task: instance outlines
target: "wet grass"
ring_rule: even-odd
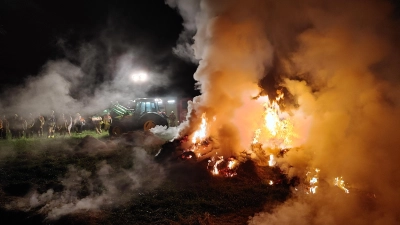
[[[92,155],[80,153],[74,150],[75,146],[81,141],[84,135],[75,135],[70,138],[40,139],[27,139],[4,141],[0,143],[0,212],[1,224],[246,224],[248,218],[258,212],[284,201],[289,195],[289,185],[283,184],[272,186],[268,185],[264,177],[259,177],[259,169],[249,160],[238,168],[238,175],[232,178],[216,177],[211,175],[206,169],[206,162],[196,163],[178,163],[171,167],[167,175],[167,179],[157,189],[138,191],[132,198],[127,200],[124,204],[95,211],[85,211],[64,216],[55,221],[45,220],[45,216],[35,209],[27,211],[10,210],[5,206],[16,198],[25,196],[32,190],[42,193],[51,188],[57,193],[65,189],[59,178],[64,176],[70,165],[94,173],[98,163],[105,160],[115,168],[132,168],[132,151],[131,147],[118,146],[112,153],[96,154]],[[270,177],[281,176],[278,172],[265,168]],[[89,134],[101,139],[107,140],[106,135],[97,135],[93,132]],[[83,198],[86,193],[82,193]]]

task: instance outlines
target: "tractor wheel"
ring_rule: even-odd
[[[155,127],[156,125],[155,121],[154,121],[150,119],[151,120],[146,120],[143,125],[143,130],[146,131],[150,130],[150,129]]]
[[[158,125],[165,126],[169,124],[167,123],[166,119],[165,119],[160,116],[156,114],[147,114],[140,119],[138,128],[144,130],[144,131],[148,131]]]

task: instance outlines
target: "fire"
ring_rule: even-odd
[[[314,187],[310,187],[309,191],[310,189],[310,193],[315,194],[316,192],[316,188],[317,190],[318,186],[312,186]]]
[[[264,120],[267,131],[266,136],[271,140],[273,144],[278,146],[271,146],[274,147],[286,148],[291,147],[292,139],[294,135],[293,132],[293,126],[289,120],[285,118],[278,104],[278,100],[282,98],[282,97],[277,98],[277,100],[271,102],[267,95],[267,101],[268,102],[264,103],[265,113]]]
[[[212,173],[215,175],[218,175],[219,174],[218,165],[224,161],[223,156],[221,156],[215,163],[213,167]]]
[[[260,165],[267,164],[267,161],[269,166],[275,166],[276,162],[274,157],[280,154],[285,152],[289,149],[293,147],[292,142],[295,135],[293,131],[293,125],[289,119],[289,117],[287,113],[281,111],[279,104],[278,104],[281,99],[283,99],[283,92],[277,91],[278,95],[272,102],[268,96],[262,96],[257,99],[262,102],[264,109],[264,113],[261,118],[262,118],[262,124],[263,126],[255,130],[253,140],[251,144],[251,149],[257,156],[259,160]]]
[[[209,137],[208,130],[208,125],[205,112],[202,116],[201,124],[199,129],[193,133],[192,141],[192,145],[188,151],[195,153],[198,158],[211,154],[214,150],[212,145],[212,141]],[[236,175],[236,169],[239,164],[237,160],[233,157],[226,159],[222,156],[218,156],[216,151],[215,154],[209,161],[208,159],[208,164],[207,168],[210,170],[213,175],[219,175],[227,177],[232,177]],[[215,121],[217,117],[213,117],[212,121]]]
[[[348,195],[349,191],[345,186],[345,183],[342,177],[336,177],[334,180],[334,185],[345,191],[345,193],[347,193]]]
[[[310,172],[310,171],[306,173],[306,175],[309,185],[308,192],[306,193],[315,194],[318,187],[318,182],[319,178],[318,174],[320,171],[321,170],[317,168],[313,171],[315,172]]]
[[[276,136],[279,125],[279,121],[280,121],[279,117],[280,109],[278,104],[274,101],[271,103],[268,98],[268,95],[267,97],[268,101],[264,104],[264,106],[266,110],[265,121],[265,125],[268,130],[274,137]]]
[[[272,154],[270,155],[269,166],[271,167],[275,165],[276,163],[276,162],[273,155]]]
[[[207,123],[205,115],[205,113],[203,113],[202,116],[202,122],[200,126],[200,129],[194,132],[192,139],[192,143],[195,143],[203,141],[207,136]]]
[[[220,175],[226,177],[232,177],[236,175],[237,175],[236,170],[238,165],[238,161],[233,157],[229,157],[226,161],[223,156],[219,156],[215,159],[213,156],[208,162],[208,167],[213,175]]]
[[[230,169],[233,169],[235,164],[235,161],[229,161],[228,164],[228,166],[226,166]]]
[[[264,113],[261,117],[263,120],[263,126],[255,130],[253,139],[251,143],[251,149],[259,158],[262,164],[267,163],[271,168],[277,164],[275,156],[281,156],[290,149],[293,148],[292,143],[295,136],[293,126],[288,115],[282,112],[278,103],[283,97],[283,93],[278,91],[278,95],[272,102],[267,95],[258,99],[263,101]],[[201,122],[198,130],[193,133],[192,138],[192,146],[185,151],[193,153],[185,155],[188,160],[194,157],[200,158],[207,155],[214,154],[208,161],[207,168],[213,175],[228,177],[232,177],[236,175],[236,170],[239,165],[239,161],[232,157],[226,159],[222,156],[218,156],[218,152],[212,153],[214,151],[212,146],[213,142],[208,133],[208,123],[206,117],[206,113],[202,113]],[[306,194],[316,194],[319,185],[319,175],[320,169],[316,168],[307,172],[304,181]],[[334,185],[345,191],[346,194],[350,191],[345,187],[345,183],[341,176],[334,179]],[[267,184],[272,185],[277,183],[270,179]],[[215,116],[212,121],[213,122],[216,120]]]
[[[259,98],[264,108],[264,114],[259,116],[262,118],[262,127],[255,130],[253,139],[251,145],[252,151],[259,157],[262,164],[267,163],[271,167],[276,165],[276,161],[273,153],[277,154],[280,150],[291,148],[292,140],[294,136],[293,130],[293,126],[286,114],[282,112],[278,103],[283,97],[283,92],[277,91],[278,95],[272,102],[267,95]],[[206,118],[206,113],[202,113],[201,123],[198,129],[192,135],[192,146],[187,150],[194,152],[198,158],[205,157],[213,151],[212,140],[209,138],[208,129],[209,124]],[[226,164],[225,159],[221,156],[217,156],[219,157],[208,162],[213,164],[212,174],[217,175],[221,174],[220,166]],[[227,166],[222,169],[230,170],[239,164],[232,160],[229,160]],[[212,121],[216,121],[214,117]]]
[[[283,97],[283,93],[278,92],[278,97],[275,98],[275,100],[271,101],[268,96],[265,96],[258,98],[263,101],[264,110],[265,110],[263,118],[263,127],[256,130],[254,136],[252,144],[259,143],[261,138],[263,139],[262,141],[267,147],[274,148],[278,148],[283,149],[292,147],[292,140],[295,135],[293,131],[293,125],[289,119],[288,119],[286,114],[282,112],[278,103]]]
[[[206,119],[206,115],[207,114],[203,113],[200,128],[196,131],[193,134],[192,139],[191,137],[192,144],[183,151],[186,152],[192,152],[196,159],[203,157],[210,154],[214,151],[211,141],[211,139],[209,138],[207,133],[208,129],[208,124]]]
[[[251,143],[255,144],[258,143],[259,138],[261,131],[261,129],[257,129],[255,132],[255,137],[254,135],[253,142]]]

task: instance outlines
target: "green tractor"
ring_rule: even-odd
[[[161,113],[158,103],[158,99],[152,98],[140,98],[130,101],[132,105],[128,108],[118,103],[114,103],[112,107],[109,110],[110,114],[113,119],[109,129],[110,136],[118,136],[129,131],[140,130],[147,131],[154,127],[158,125],[165,126],[168,128],[168,121],[166,116]]]

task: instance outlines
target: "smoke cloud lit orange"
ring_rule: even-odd
[[[284,86],[293,101],[285,107],[293,122],[294,130],[299,136],[297,141],[298,149],[288,151],[284,158],[277,159],[277,163],[290,176],[304,177],[307,172],[319,168],[317,192],[311,197],[294,190],[294,197],[270,212],[261,212],[249,220],[249,224],[396,224],[400,222],[398,205],[400,204],[398,164],[400,140],[397,130],[400,126],[399,83],[398,77],[400,61],[399,50],[398,20],[393,19],[391,1],[319,1],[315,0],[301,1],[265,1],[257,0],[209,1],[191,1],[200,7],[191,20],[197,27],[193,48],[200,65],[194,75],[202,94],[193,101],[190,124],[187,129],[197,129],[201,121],[201,114],[205,112],[209,120],[216,118],[214,123],[210,124],[210,134],[222,143],[222,153],[237,153],[248,148],[253,141],[262,107],[252,98],[260,92],[258,82],[267,74],[278,76],[281,83],[270,84],[268,88]],[[175,1],[179,11],[184,11],[180,1]],[[338,185],[338,178],[349,183]]]

